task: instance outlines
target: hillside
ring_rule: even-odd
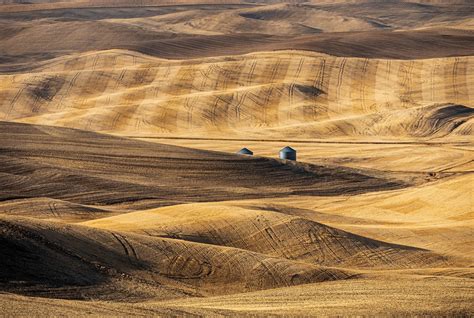
[[[291,216],[269,210],[246,209],[233,206],[204,204],[194,205],[176,206],[149,211],[137,212],[86,222],[85,225],[113,230],[121,230],[149,235],[155,237],[166,237],[245,249],[265,254],[327,266],[337,266],[361,268],[442,266],[446,264],[446,259],[422,250],[389,244],[354,235],[304,218]]]
[[[143,142],[69,129],[0,122],[0,145],[2,162],[0,182],[1,186],[0,197],[1,201],[48,197],[52,199],[68,201],[75,204],[119,207],[156,206],[188,202],[213,201],[257,197],[274,197],[298,194],[342,195],[377,190],[404,187],[404,182],[371,175],[352,169],[290,163],[263,157],[250,157]]]
[[[298,299],[302,312],[325,312],[325,304],[320,309],[306,300],[335,285],[345,296],[356,290],[373,298],[367,305],[372,312],[380,310],[389,295],[401,300],[406,311],[436,313],[433,308],[422,307],[415,310],[416,300],[406,297],[407,283],[400,285],[392,283],[408,280],[410,288],[421,288],[432,296],[441,288],[450,294],[440,304],[442,312],[453,312],[446,301],[459,304],[458,311],[465,312],[471,295],[463,291],[472,287],[471,254],[468,249],[470,228],[469,201],[458,202],[471,175],[467,174],[417,186],[394,180],[390,174],[352,169],[288,163],[260,157],[250,158],[229,154],[138,141],[72,129],[3,122],[0,130],[2,169],[1,175],[0,236],[2,254],[0,287],[5,296],[0,297],[1,307],[11,313],[31,312],[30,302],[37,304],[35,312],[45,312],[43,297],[55,303],[55,310],[76,314],[82,311],[80,300],[88,300],[91,315],[112,315],[117,312],[143,314],[183,313],[194,314],[265,314],[261,301],[273,296],[278,301]],[[419,193],[429,195],[437,192],[455,212],[442,215],[443,205],[422,203],[416,212],[406,213],[402,207],[421,198]],[[353,303],[342,305],[342,297],[335,295],[340,310],[364,311]],[[366,292],[381,282],[392,287],[376,295]],[[396,215],[380,214],[379,210],[392,205]],[[253,295],[252,308],[241,305],[248,295]],[[231,307],[223,296],[230,294],[236,302]],[[325,285],[332,280],[341,280],[341,284]],[[440,208],[429,215],[425,209]],[[442,244],[449,232],[451,239]],[[428,275],[437,279],[423,280]],[[67,224],[82,221],[80,225]]]
[[[407,61],[348,58],[339,58],[302,52],[258,53],[247,55],[183,61],[169,61],[125,51],[104,51],[63,57],[38,65],[27,71],[0,76],[1,95],[0,115],[4,120],[72,127],[81,129],[116,133],[124,135],[216,136],[229,135],[248,138],[293,138],[376,137],[380,138],[441,137],[452,134],[463,136],[471,134],[473,113],[472,94],[474,87],[473,58],[465,57]]]
[[[57,225],[53,223],[46,223],[30,219],[2,217],[0,222],[2,246],[1,250],[4,257],[0,263],[2,270],[2,279],[0,287],[3,292],[55,298],[117,300],[169,299],[183,297],[225,294],[295,285],[303,283],[348,278],[350,274],[339,270],[320,267],[313,265],[241,250],[173,240],[145,237],[126,233],[94,230],[86,227]]]
[[[207,0],[0,0],[0,316],[12,317],[279,317],[298,316],[321,317],[474,317],[474,216],[473,212],[474,164],[474,9],[473,0]],[[279,160],[279,150],[289,146],[296,150],[297,160]],[[253,155],[236,154],[245,146]]]
[[[167,59],[183,59],[219,56],[278,50],[306,50],[347,57],[413,59],[474,55],[472,30],[474,9],[469,1],[432,1],[421,4],[410,1],[316,1],[311,3],[274,1],[174,1],[126,1],[108,0],[104,1],[38,1],[31,3],[0,5],[0,70],[13,68],[34,62],[62,56],[66,54],[115,49],[127,49]]]

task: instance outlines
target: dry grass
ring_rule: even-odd
[[[5,120],[54,125],[137,136],[151,135],[206,137],[229,137],[277,139],[372,137],[376,139],[445,137],[453,134],[467,139],[472,131],[472,95],[474,78],[472,57],[465,57],[407,61],[347,58],[338,58],[303,52],[257,53],[251,55],[182,61],[161,60],[135,53],[114,50],[75,55],[54,59],[27,72],[0,76],[0,93],[3,97],[0,107],[0,116]]]
[[[164,302],[150,302],[139,304],[91,301],[85,302],[27,297],[10,294],[5,294],[0,297],[0,308],[19,317],[34,314],[45,316],[63,315],[79,317],[86,316],[116,317],[117,316],[152,316],[173,315],[194,317],[203,315],[220,317],[237,315],[247,317],[290,316],[305,316],[309,315],[322,317],[356,315],[376,315],[382,317],[423,315],[430,316],[468,316],[472,315],[473,287],[472,279],[463,279],[446,277],[403,275],[371,275],[359,279],[312,284],[257,292],[206,298],[190,298]]]
[[[474,230],[472,127],[474,122],[473,6],[468,0],[366,1],[341,0],[282,3],[274,1],[121,1],[106,1],[0,0],[0,310],[5,316],[262,316],[473,316]],[[277,151],[288,144],[297,149],[299,162],[276,160]],[[243,146],[255,151],[253,158],[235,154]]]
[[[472,253],[469,248],[472,243],[472,198],[460,199],[472,179],[470,174],[461,173],[435,182],[414,177],[412,186],[380,171],[353,170],[346,168],[285,164],[270,159],[241,157],[236,155],[155,144],[63,128],[2,123],[2,187],[1,220],[2,262],[1,291],[29,297],[2,296],[2,308],[10,313],[20,314],[30,310],[30,305],[20,306],[34,297],[38,314],[45,310],[39,297],[84,300],[96,300],[89,311],[83,312],[80,303],[69,301],[55,302],[55,310],[71,314],[110,315],[119,310],[124,314],[240,314],[244,315],[290,313],[325,314],[347,311],[355,313],[391,313],[406,314],[467,313],[472,275]],[[434,298],[440,289],[446,290],[449,296],[434,307],[414,296],[413,291],[420,290]],[[338,292],[325,302],[310,301],[327,288]],[[233,305],[229,305],[227,298],[209,298],[182,302],[186,298],[215,296],[232,294]],[[401,307],[386,307],[387,299],[390,295],[401,301]],[[359,295],[342,305],[341,300],[351,293]],[[326,286],[324,281],[342,280],[340,284]],[[125,300],[141,304],[119,305],[115,302]],[[357,185],[359,195],[350,192],[352,182]],[[381,292],[373,289],[381,284],[387,284]],[[155,302],[179,298],[180,302]],[[88,220],[79,225],[63,224]],[[258,290],[267,290],[259,294],[247,294]],[[174,206],[142,210],[170,204]],[[404,180],[410,180],[409,174],[403,173]],[[128,158],[125,165],[118,159]],[[288,289],[273,288],[295,286]]]
[[[128,49],[160,57],[172,59],[183,59],[288,49],[310,50],[338,56],[374,58],[387,58],[406,59],[472,55],[474,51],[472,29],[473,8],[469,2],[419,5],[402,1],[393,1],[367,4],[359,1],[344,4],[325,1],[309,4],[267,4],[236,1],[206,1],[204,5],[198,1],[115,1],[74,1],[0,6],[0,61],[1,69],[13,69],[19,65],[75,52],[114,49]]]

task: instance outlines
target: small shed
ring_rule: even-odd
[[[247,148],[243,148],[237,152],[237,154],[246,155],[251,155],[249,156],[253,155],[253,152]]]
[[[290,147],[291,146],[287,146],[283,148],[282,148],[279,153],[279,158],[285,160],[292,160],[296,161],[296,150]]]

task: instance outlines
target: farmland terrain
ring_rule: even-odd
[[[469,316],[474,314],[474,180],[474,161],[472,137],[474,122],[474,6],[470,0],[259,1],[57,0],[0,0],[0,271],[0,310],[8,316],[285,316],[289,315],[312,316]],[[297,150],[298,161],[278,160],[278,150],[289,145]],[[235,154],[243,146],[253,150],[254,157]]]

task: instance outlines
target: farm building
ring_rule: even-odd
[[[296,162],[296,150],[288,146],[282,148],[279,153],[279,157],[280,159],[289,160],[295,160]]]
[[[237,152],[237,154],[246,155],[253,155],[253,152],[247,148],[243,148]]]

